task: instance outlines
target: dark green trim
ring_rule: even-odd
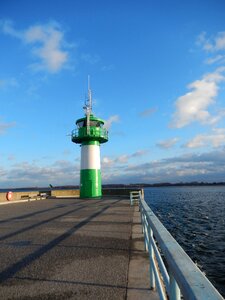
[[[83,144],[81,145],[95,145],[99,146],[100,145],[99,141],[86,141],[81,143]]]
[[[101,170],[95,169],[86,169],[80,171],[80,198],[92,198],[101,197],[102,195],[101,176]]]
[[[103,119],[95,117],[95,116],[91,114],[90,117],[90,121],[97,121],[103,124],[106,122],[103,120]],[[86,116],[82,118],[81,118],[77,120],[76,119],[76,124],[80,122],[80,121],[84,121],[88,118]]]

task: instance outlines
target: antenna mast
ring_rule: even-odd
[[[90,77],[88,74],[88,96],[85,102],[85,104],[84,108],[87,118],[87,134],[90,134],[90,116],[92,112],[92,95],[90,85]]]
[[[88,102],[90,113],[92,112],[92,95],[90,85],[90,75],[88,75]]]

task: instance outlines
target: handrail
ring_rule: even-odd
[[[107,139],[108,135],[108,132],[106,128],[98,128],[98,129],[97,131],[95,126],[94,128],[94,135],[98,137],[106,137]],[[75,138],[78,137],[79,137],[80,131],[78,130],[81,130],[77,128],[73,130],[72,131],[71,136]],[[90,135],[90,131],[89,134],[87,131],[83,131],[82,134],[88,136]],[[92,129],[91,126],[90,129]]]
[[[151,289],[157,289],[160,299],[167,300],[165,299],[176,300],[184,299],[193,300],[225,300],[222,296],[191,259],[177,242],[159,220],[147,204],[144,199],[143,193],[140,193],[139,202],[145,246],[146,251],[149,252],[150,268],[150,285]]]

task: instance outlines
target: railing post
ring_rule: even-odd
[[[151,228],[149,226],[149,257],[150,263],[149,267],[150,279],[150,288],[154,290],[155,290],[156,285],[155,282],[155,276],[153,267],[154,251],[152,244],[153,234],[153,232]]]
[[[179,300],[181,299],[180,290],[180,289],[173,275],[170,272],[170,300]]]
[[[130,193],[130,202],[131,206],[133,206],[133,202],[132,193]]]
[[[142,227],[141,225],[142,233],[144,233],[144,228],[143,215],[143,208],[141,203],[140,206],[140,211],[141,217],[141,221]]]
[[[145,213],[144,215],[144,234],[145,240],[144,238],[145,244],[144,242],[145,246],[145,251],[148,252],[148,247],[149,239],[148,235],[147,220]]]

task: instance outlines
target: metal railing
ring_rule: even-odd
[[[142,194],[141,196],[141,191],[134,191],[130,192],[130,203],[132,207],[133,205],[138,204],[139,206],[139,199],[140,201]]]
[[[82,136],[87,136],[94,135],[96,137],[100,137],[108,139],[108,132],[106,128],[101,128],[93,127],[95,128],[90,127],[90,132],[87,132],[87,127],[82,127],[84,128],[77,128],[73,130],[72,130],[71,134],[72,138],[76,138],[79,137],[80,134],[82,134]]]
[[[185,299],[192,300],[220,300],[224,299],[191,259],[154,214],[145,201],[144,198],[143,192],[132,192],[136,195],[140,195],[138,199],[144,237],[145,250],[149,253],[149,257],[150,265],[149,269],[150,275],[150,288],[157,291],[161,300],[168,300],[166,299],[175,300]],[[130,196],[131,206],[135,204],[134,200],[133,195]]]

